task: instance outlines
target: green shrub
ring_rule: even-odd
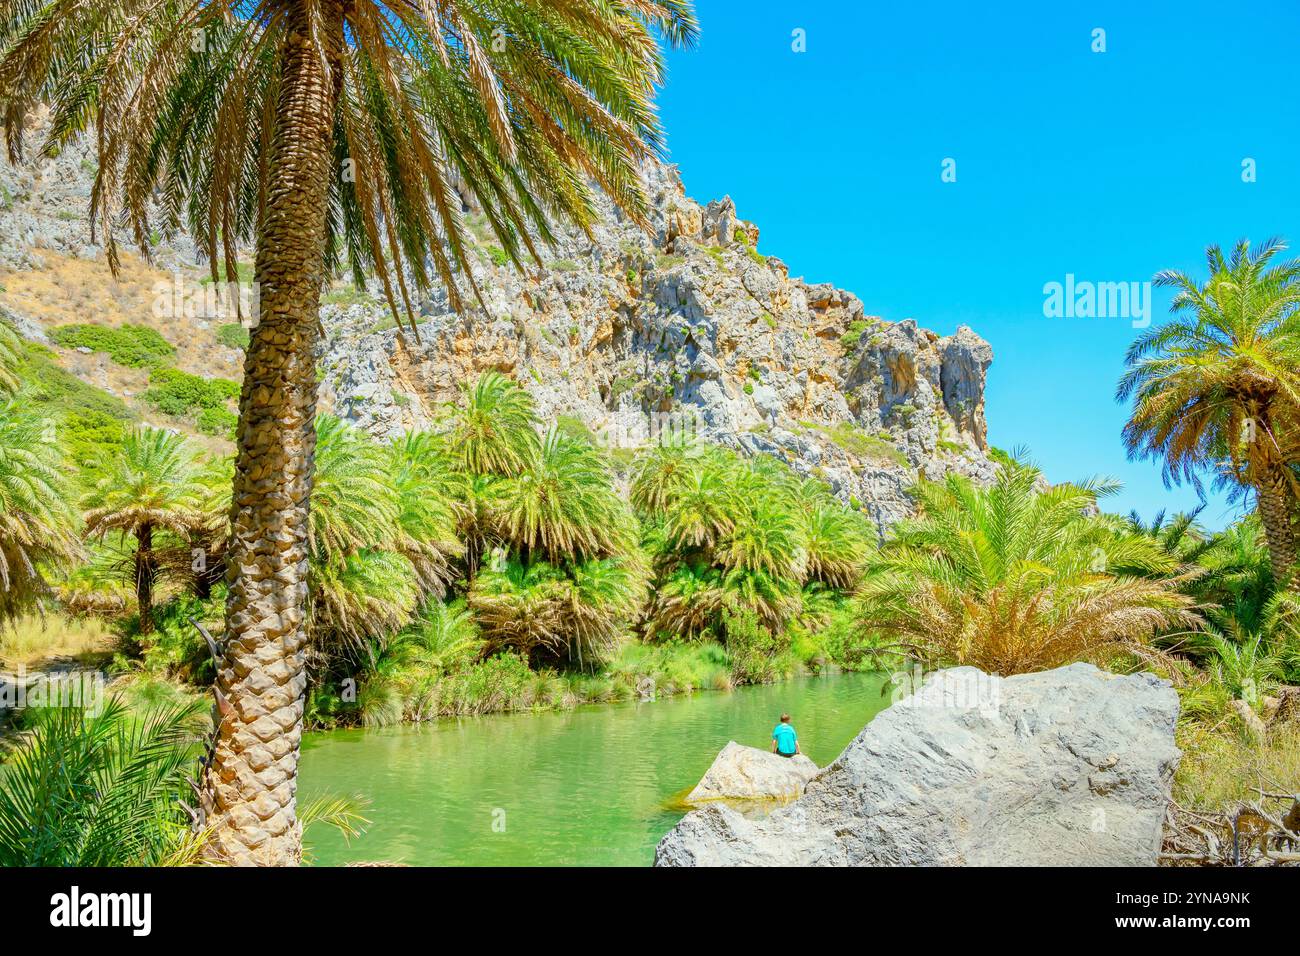
[[[255,270],[254,263],[239,260],[236,264],[236,273],[233,280],[227,280],[224,264],[218,269],[219,277],[219,282],[234,281],[246,284],[254,282]],[[213,281],[210,274],[206,274],[198,280],[204,285],[211,285]]]
[[[849,422],[842,422],[832,426],[819,425],[801,421],[801,426],[824,436],[846,452],[859,458],[906,467],[909,462],[902,451],[888,441],[876,435],[869,433]]]
[[[221,344],[229,348],[244,350],[248,347],[250,336],[249,330],[239,323],[227,323],[218,327],[215,333],[216,337]]]
[[[858,320],[850,323],[847,331],[841,336],[840,343],[843,349],[847,352],[851,352],[857,349],[862,335],[872,324],[865,320]]]
[[[323,294],[321,300],[323,304],[336,305],[343,307],[360,304],[362,305],[374,302],[374,298],[363,288],[359,288],[354,285],[347,285],[340,288],[329,290]]]
[[[88,348],[93,351],[107,353],[113,361],[122,366],[136,368],[163,365],[175,358],[175,348],[155,330],[144,326],[127,324],[118,327],[90,324],[71,324],[57,327],[50,332],[50,336],[57,344],[70,348]]]
[[[234,440],[236,427],[238,422],[238,416],[225,408],[203,408],[196,420],[196,426],[199,431],[205,434]]]
[[[228,402],[238,397],[240,388],[239,383],[223,378],[208,379],[173,368],[157,368],[150,374],[150,387],[142,397],[152,405],[166,414],[182,417],[203,409],[215,409],[224,408]]]
[[[470,715],[524,709],[532,704],[525,693],[532,683],[533,674],[523,656],[512,653],[501,653],[477,663],[445,680],[439,690],[439,713],[446,715]]]
[[[594,446],[597,444],[597,437],[582,419],[576,416],[567,414],[561,414],[556,417],[556,427],[559,432],[577,440],[584,441]]]
[[[24,384],[23,401],[35,414],[47,416],[56,429],[58,440],[74,462],[78,463],[92,480],[97,466],[109,458],[112,451],[120,442],[135,416],[121,399],[84,382],[60,366],[46,347],[25,342],[16,371]]]
[[[727,651],[731,659],[733,675],[738,683],[768,683],[791,672],[795,663],[790,652],[790,636],[788,632],[777,634],[762,625],[755,614],[749,610],[736,613],[724,613],[723,620]]]

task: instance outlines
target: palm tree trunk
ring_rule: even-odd
[[[1275,464],[1265,469],[1257,487],[1258,508],[1269,552],[1273,578],[1279,590],[1290,588],[1294,582],[1293,570],[1296,560],[1296,544],[1291,522],[1291,511],[1294,503],[1284,465]]]
[[[134,570],[139,622],[139,634],[143,636],[152,633],[154,626],[152,611],[152,590],[154,575],[152,548],[152,525],[143,522],[136,530],[137,545],[134,562]]]
[[[296,817],[296,780],[306,682],[305,665],[309,502],[314,467],[316,382],[314,352],[319,339],[318,301],[324,274],[325,219],[331,168],[333,120],[341,83],[343,20],[341,0],[318,0],[317,45],[308,21],[307,0],[291,3],[268,180],[256,260],[260,310],[247,352],[241,394],[228,561],[227,642],[216,684],[220,720],[214,754],[205,774],[202,805],[213,832],[209,853],[215,858],[239,865],[295,865],[301,860],[301,829]]]

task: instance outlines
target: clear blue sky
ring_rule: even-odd
[[[1127,461],[1119,438],[1126,411],[1112,396],[1134,328],[1125,318],[1044,318],[1043,285],[1072,273],[1081,281],[1146,281],[1162,267],[1201,270],[1205,245],[1284,234],[1300,256],[1300,12],[1299,0],[1263,0],[1247,5],[1202,2],[1046,3],[911,3],[696,0],[703,35],[698,49],[671,53],[669,82],[660,99],[672,161],[680,165],[688,193],[701,202],[731,194],[741,216],[761,227],[760,251],[778,256],[811,281],[830,281],[859,295],[869,312],[895,321],[910,317],[944,335],[967,323],[991,342],[996,353],[986,392],[991,442],[1003,448],[1025,445],[1052,481],[1106,474],[1126,485],[1108,510],[1178,510],[1197,502],[1191,488],[1164,489],[1157,464]],[[1214,497],[1202,517],[1213,528],[1231,521],[1237,509]],[[1156,290],[1151,320],[1164,320],[1168,299]],[[941,182],[943,159],[956,160],[957,182]],[[1256,161],[1257,182],[1242,183],[1242,160]],[[1105,29],[1106,53],[1092,53],[1093,28]],[[794,29],[806,31],[806,53],[791,51]]]

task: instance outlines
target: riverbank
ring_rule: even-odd
[[[349,699],[347,681],[318,684],[309,696],[306,718],[311,729],[333,729],[346,726],[383,727],[443,718],[552,710],[570,710],[578,706],[665,698],[707,690],[729,690],[741,686],[777,683],[797,677],[848,669],[829,659],[819,645],[793,645],[788,651],[765,658],[759,668],[751,660],[739,660],[717,641],[670,641],[657,644],[626,642],[607,664],[593,671],[533,667],[519,654],[503,653],[445,670],[431,669],[422,662],[400,663],[362,676],[356,683],[354,698]]]

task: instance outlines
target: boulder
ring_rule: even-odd
[[[699,804],[720,800],[794,800],[802,794],[805,786],[818,772],[816,765],[806,756],[798,755],[789,758],[731,741],[721,751],[701,780],[685,799],[688,804]]]
[[[1091,865],[1150,866],[1156,863],[1171,780],[1181,754],[1173,742],[1179,699],[1169,683],[1148,674],[1116,676],[1082,663],[1051,671],[1001,678],[965,666],[931,674],[919,691],[884,710],[806,787],[802,798],[760,820],[749,819],[720,803],[689,813],[656,847],[655,865]]]

